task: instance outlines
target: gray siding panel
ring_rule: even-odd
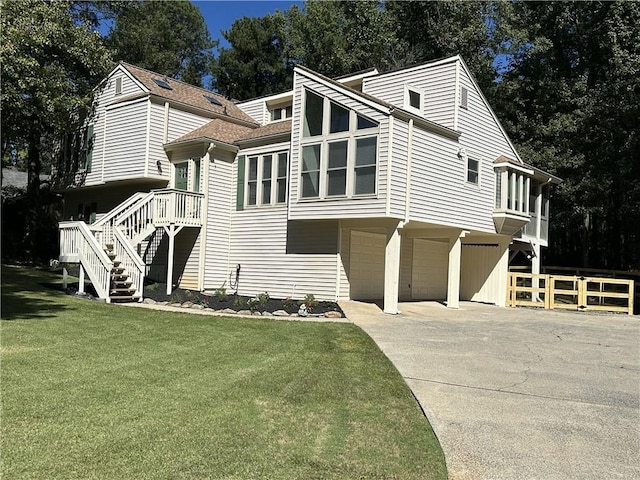
[[[393,124],[392,143],[391,181],[390,198],[390,215],[397,217],[404,217],[406,208],[406,183],[407,171],[408,149],[408,123],[395,118]]]
[[[424,92],[424,118],[453,129],[454,119],[455,79],[456,62],[452,60],[446,63],[433,65],[426,65],[407,70],[392,72],[374,77],[364,79],[364,88],[365,92],[399,107],[404,107],[405,85],[420,89]]]
[[[108,110],[104,164],[104,182],[144,176],[146,141],[147,99],[139,102],[115,106]]]
[[[164,135],[164,119],[165,113],[163,104],[151,103],[151,121],[149,151],[149,162],[148,171],[149,175],[162,175],[169,181],[170,163],[163,146],[165,142]],[[160,168],[157,167],[159,162]]]
[[[209,166],[207,209],[207,236],[205,250],[206,259],[204,277],[204,288],[211,290],[225,286],[229,291],[228,281],[230,268],[229,257],[231,226],[231,210],[234,205],[233,179],[235,167],[232,158],[216,158]]]
[[[173,108],[170,108],[169,115],[168,140],[170,142],[208,123],[212,119]]]
[[[265,101],[264,98],[260,98],[241,103],[238,104],[238,107],[248,115],[252,117],[255,121],[261,124],[265,124],[267,122]]]

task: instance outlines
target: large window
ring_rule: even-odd
[[[287,179],[288,165],[288,152],[271,152],[259,155],[251,155],[247,157],[246,199],[244,203],[248,206],[269,205],[286,202]]]
[[[301,179],[300,198],[324,198],[351,197],[361,195],[371,195],[376,193],[378,130],[378,123],[346,107],[307,90],[304,103],[305,107],[303,119],[303,137],[301,151]]]
[[[469,158],[467,160],[467,181],[474,184],[479,184],[479,161]]]

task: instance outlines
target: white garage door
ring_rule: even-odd
[[[447,298],[448,263],[449,243],[430,240],[418,239],[414,239],[412,274],[412,299],[423,300],[442,300]]]
[[[350,297],[357,300],[380,299],[384,296],[384,263],[386,236],[379,234],[351,231],[350,253]]]

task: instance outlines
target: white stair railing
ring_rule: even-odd
[[[123,215],[128,211],[136,206],[144,197],[149,196],[149,193],[141,192],[137,192],[103,216],[97,221],[90,225],[90,230],[93,231],[99,242],[104,245],[113,243],[113,235],[112,230],[115,220]]]
[[[95,237],[84,222],[61,222],[59,226],[60,230],[60,261],[66,262],[75,261],[81,263],[93,285],[99,298],[109,301],[109,293],[111,281],[111,271],[113,267],[113,263]]]
[[[155,192],[152,191],[138,199],[137,203],[116,217],[112,223],[111,228],[118,227],[128,239],[131,244],[135,245],[141,241],[155,229],[154,220],[154,202]]]
[[[179,190],[168,189],[154,190],[154,223],[159,226],[164,226],[172,224],[187,226],[202,226],[202,214],[203,194]]]
[[[131,280],[133,285],[136,289],[134,295],[138,296],[142,299],[143,290],[145,267],[144,263],[132,246],[130,242],[119,228],[115,227],[113,230],[114,236],[114,253],[120,264],[125,270]]]

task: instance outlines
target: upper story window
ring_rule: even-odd
[[[300,191],[300,198],[312,198],[351,197],[361,195],[371,195],[376,193],[378,123],[344,106],[306,90],[305,107],[303,118],[303,137],[301,150]]]
[[[115,77],[114,89],[114,93],[115,95],[119,95],[122,94],[122,77],[117,77],[116,79]]]
[[[500,168],[496,173],[496,201],[495,205],[496,209],[501,210],[514,212],[529,216],[530,210],[530,201],[531,179],[529,175],[517,169],[505,168]]]
[[[277,121],[286,119],[291,118],[292,114],[292,105],[287,105],[285,106],[279,106],[271,108],[269,110],[270,121]]]
[[[174,172],[173,177],[173,188],[175,189],[201,193],[201,158],[191,158],[186,161],[184,161],[173,164],[173,168]]]
[[[467,158],[467,182],[475,184],[479,184],[479,161],[471,158]]]
[[[282,203],[286,203],[286,198],[288,170],[288,152],[270,152],[265,154],[255,155],[251,155],[247,157],[247,165],[246,196],[245,204],[249,206],[270,205]]]
[[[422,114],[423,106],[423,93],[420,89],[406,85],[405,88],[405,98],[404,102],[405,106],[408,110],[416,112]]]

